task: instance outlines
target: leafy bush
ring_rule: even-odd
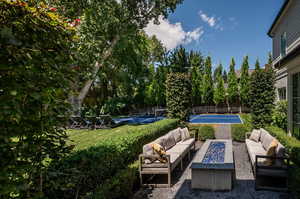
[[[71,67],[73,58],[72,49],[75,32],[57,13],[51,12],[49,7],[44,4],[34,5],[38,1],[22,1],[0,0],[0,61],[1,74],[0,79],[0,104],[1,110],[0,119],[1,123],[0,150],[0,198],[43,198],[43,192],[47,187],[52,185],[47,179],[45,171],[50,159],[59,160],[69,152],[69,148],[65,145],[66,134],[62,127],[67,123],[69,105],[68,98],[75,69]]]
[[[253,127],[251,119],[251,114],[239,114],[240,118],[242,119],[243,123],[249,130],[249,131],[253,129]]]
[[[126,168],[128,164],[135,160],[142,151],[142,146],[147,143],[154,140],[158,137],[163,135],[178,126],[178,120],[174,119],[168,119],[146,125],[137,126],[126,131],[125,132],[118,129],[110,136],[105,136],[98,142],[94,142],[90,143],[90,147],[85,147],[81,150],[77,150],[62,161],[53,164],[50,168],[49,172],[53,172],[57,175],[51,179],[57,185],[56,189],[48,190],[48,196],[52,198],[74,198],[77,194],[83,197],[95,191],[95,188],[103,186],[107,179],[109,179],[122,169]]]
[[[124,110],[124,109],[128,103],[126,100],[118,98],[112,98],[105,102],[105,103],[102,107],[100,113],[103,114],[107,114],[116,115],[121,114],[122,110]]]
[[[286,148],[288,153],[289,153],[291,160],[299,166],[300,166],[300,140],[299,140],[294,137],[287,135],[287,134],[284,130],[274,126],[269,126],[264,128],[269,132],[281,142]]]
[[[275,93],[275,89],[274,85],[275,81],[275,74],[273,70],[272,69],[268,69],[266,70],[256,70],[252,73],[251,77],[250,86],[250,93],[249,98],[250,96],[251,115],[253,126],[256,128],[260,128],[271,123],[272,121],[272,112],[274,105]]]
[[[198,139],[203,141],[207,139],[215,139],[215,133],[214,135],[215,131],[214,128],[211,126],[206,125],[204,126],[199,127],[198,134]]]
[[[233,140],[238,141],[244,142],[245,140],[245,135],[247,131],[248,133],[251,129],[244,124],[232,124],[231,127],[231,135]]]
[[[287,120],[288,104],[286,100],[281,100],[283,101],[278,101],[274,109],[273,108],[272,117],[272,125],[274,125],[287,131],[287,126],[288,122]]]
[[[101,199],[117,199],[121,198],[124,199],[131,198],[133,194],[134,187],[138,182],[139,178],[138,177],[138,171],[139,161],[135,161],[134,163],[130,165],[126,168],[119,171],[116,175],[109,179],[105,181],[105,183],[98,188],[97,189],[94,194],[92,198]]]
[[[181,120],[182,121],[187,121],[189,117],[191,105],[191,89],[192,91],[190,79],[188,75],[183,73],[171,73],[167,75],[166,86],[166,95],[167,107],[168,117],[171,118],[177,118]]]

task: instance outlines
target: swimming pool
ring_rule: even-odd
[[[128,117],[116,118],[112,120],[117,124],[147,124],[155,122],[166,118],[164,117],[157,117],[153,116],[149,115],[151,116],[145,115],[147,116],[142,116]]]
[[[191,115],[190,118],[189,122],[195,124],[238,124],[243,123],[239,115],[214,115],[204,114],[202,115]]]

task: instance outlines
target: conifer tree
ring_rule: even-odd
[[[211,60],[210,56],[208,56],[205,61],[204,75],[202,81],[201,91],[202,95],[202,102],[207,105],[211,105],[213,102],[213,85],[211,64]]]
[[[249,69],[248,56],[245,56],[243,60],[242,66],[241,69],[240,86],[240,96],[241,102],[243,106],[249,106],[249,98],[250,82]]]
[[[239,99],[239,93],[238,82],[235,71],[235,62],[233,57],[231,60],[230,66],[230,70],[228,74],[228,90],[227,88],[228,96],[228,100],[230,104],[236,103]]]
[[[225,94],[224,81],[222,77],[223,76],[219,74],[217,77],[217,81],[216,86],[214,90],[214,93],[213,100],[216,105],[218,105],[222,103],[224,103],[225,99]]]
[[[255,66],[255,70],[260,70],[260,64],[258,59],[256,59]]]

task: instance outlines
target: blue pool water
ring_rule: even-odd
[[[113,119],[116,124],[122,123],[123,124],[147,124],[151,123],[164,119],[165,117],[146,116],[138,116],[134,117],[129,117],[117,118]]]
[[[189,122],[191,123],[214,124],[237,124],[242,123],[241,119],[240,119],[239,115],[208,115],[203,114],[205,115],[191,115],[190,118]]]
[[[202,161],[203,164],[220,163],[224,163],[225,151],[225,143],[223,142],[211,142],[204,157]]]

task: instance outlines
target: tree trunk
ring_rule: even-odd
[[[97,76],[98,70],[99,72],[100,67],[103,67],[104,63],[106,60],[106,59],[110,57],[112,53],[114,48],[118,41],[119,41],[120,37],[118,34],[112,41],[110,46],[103,54],[100,61],[95,63],[94,68],[92,75],[92,77],[88,80],[85,83],[83,87],[80,91],[78,95],[79,96],[71,96],[70,100],[73,107],[73,110],[75,114],[78,113],[82,105],[83,101],[88,93],[94,81]]]

